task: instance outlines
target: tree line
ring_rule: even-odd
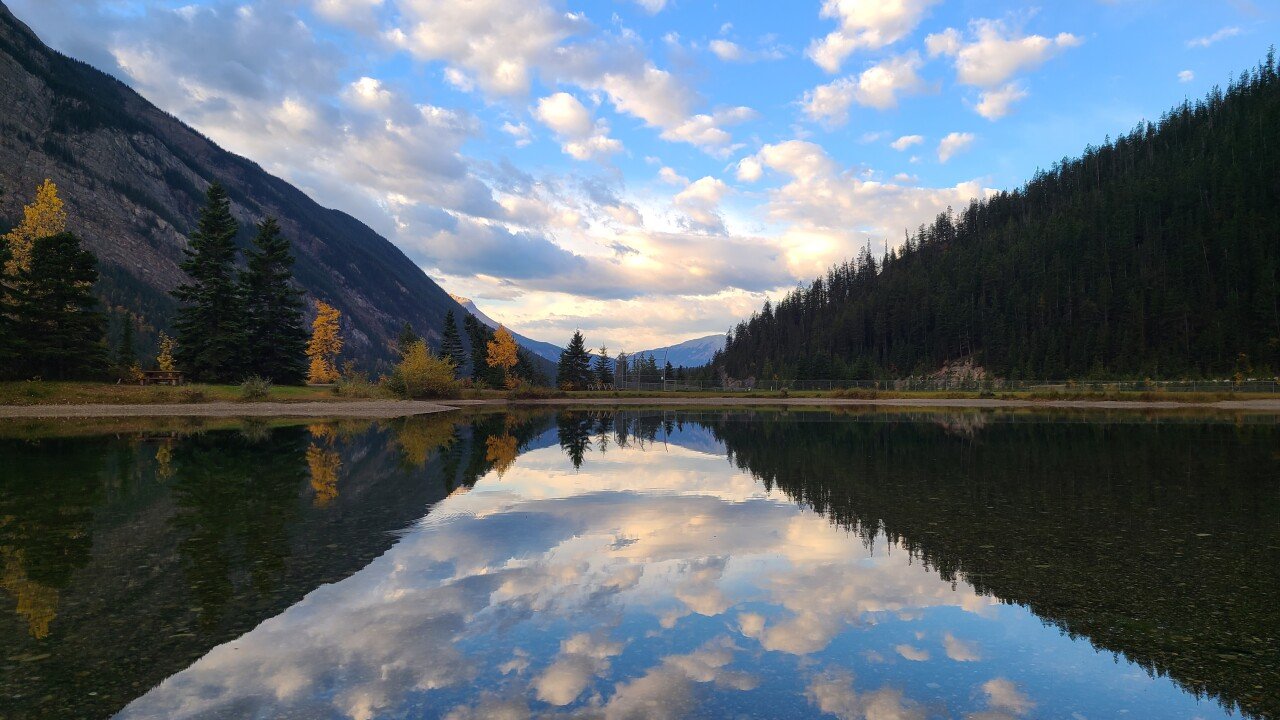
[[[1280,374],[1280,168],[1280,79],[1273,50],[1256,68],[1198,102],[1184,102],[1154,123],[1143,122],[1125,135],[1038,174],[1021,189],[1000,193],[955,212],[948,210],[877,259],[869,248],[738,325],[712,367],[733,377],[834,380],[838,383],[889,379],[934,371],[948,362],[971,358],[991,373],[1015,379],[1192,378]]]

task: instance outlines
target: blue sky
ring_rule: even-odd
[[[9,0],[10,8],[53,46],[110,72],[210,137],[303,188],[323,204],[348,211],[391,239],[449,291],[472,297],[487,313],[529,336],[561,344],[578,327],[592,344],[633,351],[716,332],[870,242],[878,250],[943,209],[995,189],[1016,187],[1036,172],[1223,83],[1264,57],[1280,16],[1280,3],[1257,1],[1086,0],[1037,4],[956,0],[800,0],[784,3],[683,0],[194,0]]]

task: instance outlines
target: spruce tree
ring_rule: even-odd
[[[15,335],[11,315],[11,308],[12,296],[10,290],[11,278],[4,273],[3,269],[12,257],[9,240],[0,236],[0,377],[8,376],[12,371],[14,362],[18,356],[17,339]]]
[[[18,270],[15,279],[12,307],[14,323],[13,330],[21,351],[18,362],[20,376],[65,379],[91,377],[106,370],[107,356],[104,338],[105,318],[96,308],[97,302],[90,290],[99,278],[95,255],[81,247],[80,240],[72,233],[64,233],[36,239],[31,246],[28,266]]]
[[[123,318],[120,337],[115,356],[115,363],[118,368],[127,370],[138,363],[135,345],[135,332],[134,327],[135,319],[132,313],[126,311]]]
[[[174,325],[178,343],[176,357],[179,367],[196,379],[214,382],[229,382],[239,379],[245,369],[243,364],[245,337],[243,302],[236,280],[235,271],[237,224],[231,214],[229,197],[221,185],[215,183],[209,188],[205,207],[201,210],[196,232],[192,236],[181,266],[191,281],[174,289],[171,294],[181,303]]]
[[[602,346],[596,359],[594,369],[595,378],[598,383],[605,386],[612,385],[614,380],[612,365],[608,352],[607,346]]]
[[[457,325],[455,316],[452,310],[447,310],[444,322],[444,326],[442,331],[441,352],[442,357],[452,360],[460,372],[466,361],[465,351]]]
[[[590,362],[590,356],[585,347],[584,339],[580,331],[575,331],[569,345],[561,354],[557,369],[557,385],[562,388],[571,389],[585,389],[590,385],[592,377]]]
[[[397,352],[402,358],[406,355],[415,343],[423,339],[417,334],[410,323],[406,321],[403,326],[397,339]]]
[[[302,384],[306,374],[306,351],[308,333],[305,327],[303,293],[293,286],[293,257],[289,241],[282,234],[275,218],[268,218],[259,225],[253,248],[248,253],[247,271],[241,275],[240,284],[244,303],[245,363],[244,370],[268,379],[277,384],[292,385]]]

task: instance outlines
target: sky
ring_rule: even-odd
[[[211,139],[303,189],[321,204],[348,212],[394,242],[447,291],[472,298],[486,313],[529,337],[562,345],[579,328],[591,345],[634,351],[728,330],[741,318],[869,245],[878,254],[939,213],[998,189],[1015,189],[1036,173],[1228,81],[1263,58],[1280,22],[1277,0],[1087,0],[1035,3],[965,0],[590,0],[7,0],[12,11],[55,48],[113,74]]]

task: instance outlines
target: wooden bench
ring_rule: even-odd
[[[177,386],[183,384],[183,373],[179,371],[143,370],[139,381],[140,385],[164,385]]]

